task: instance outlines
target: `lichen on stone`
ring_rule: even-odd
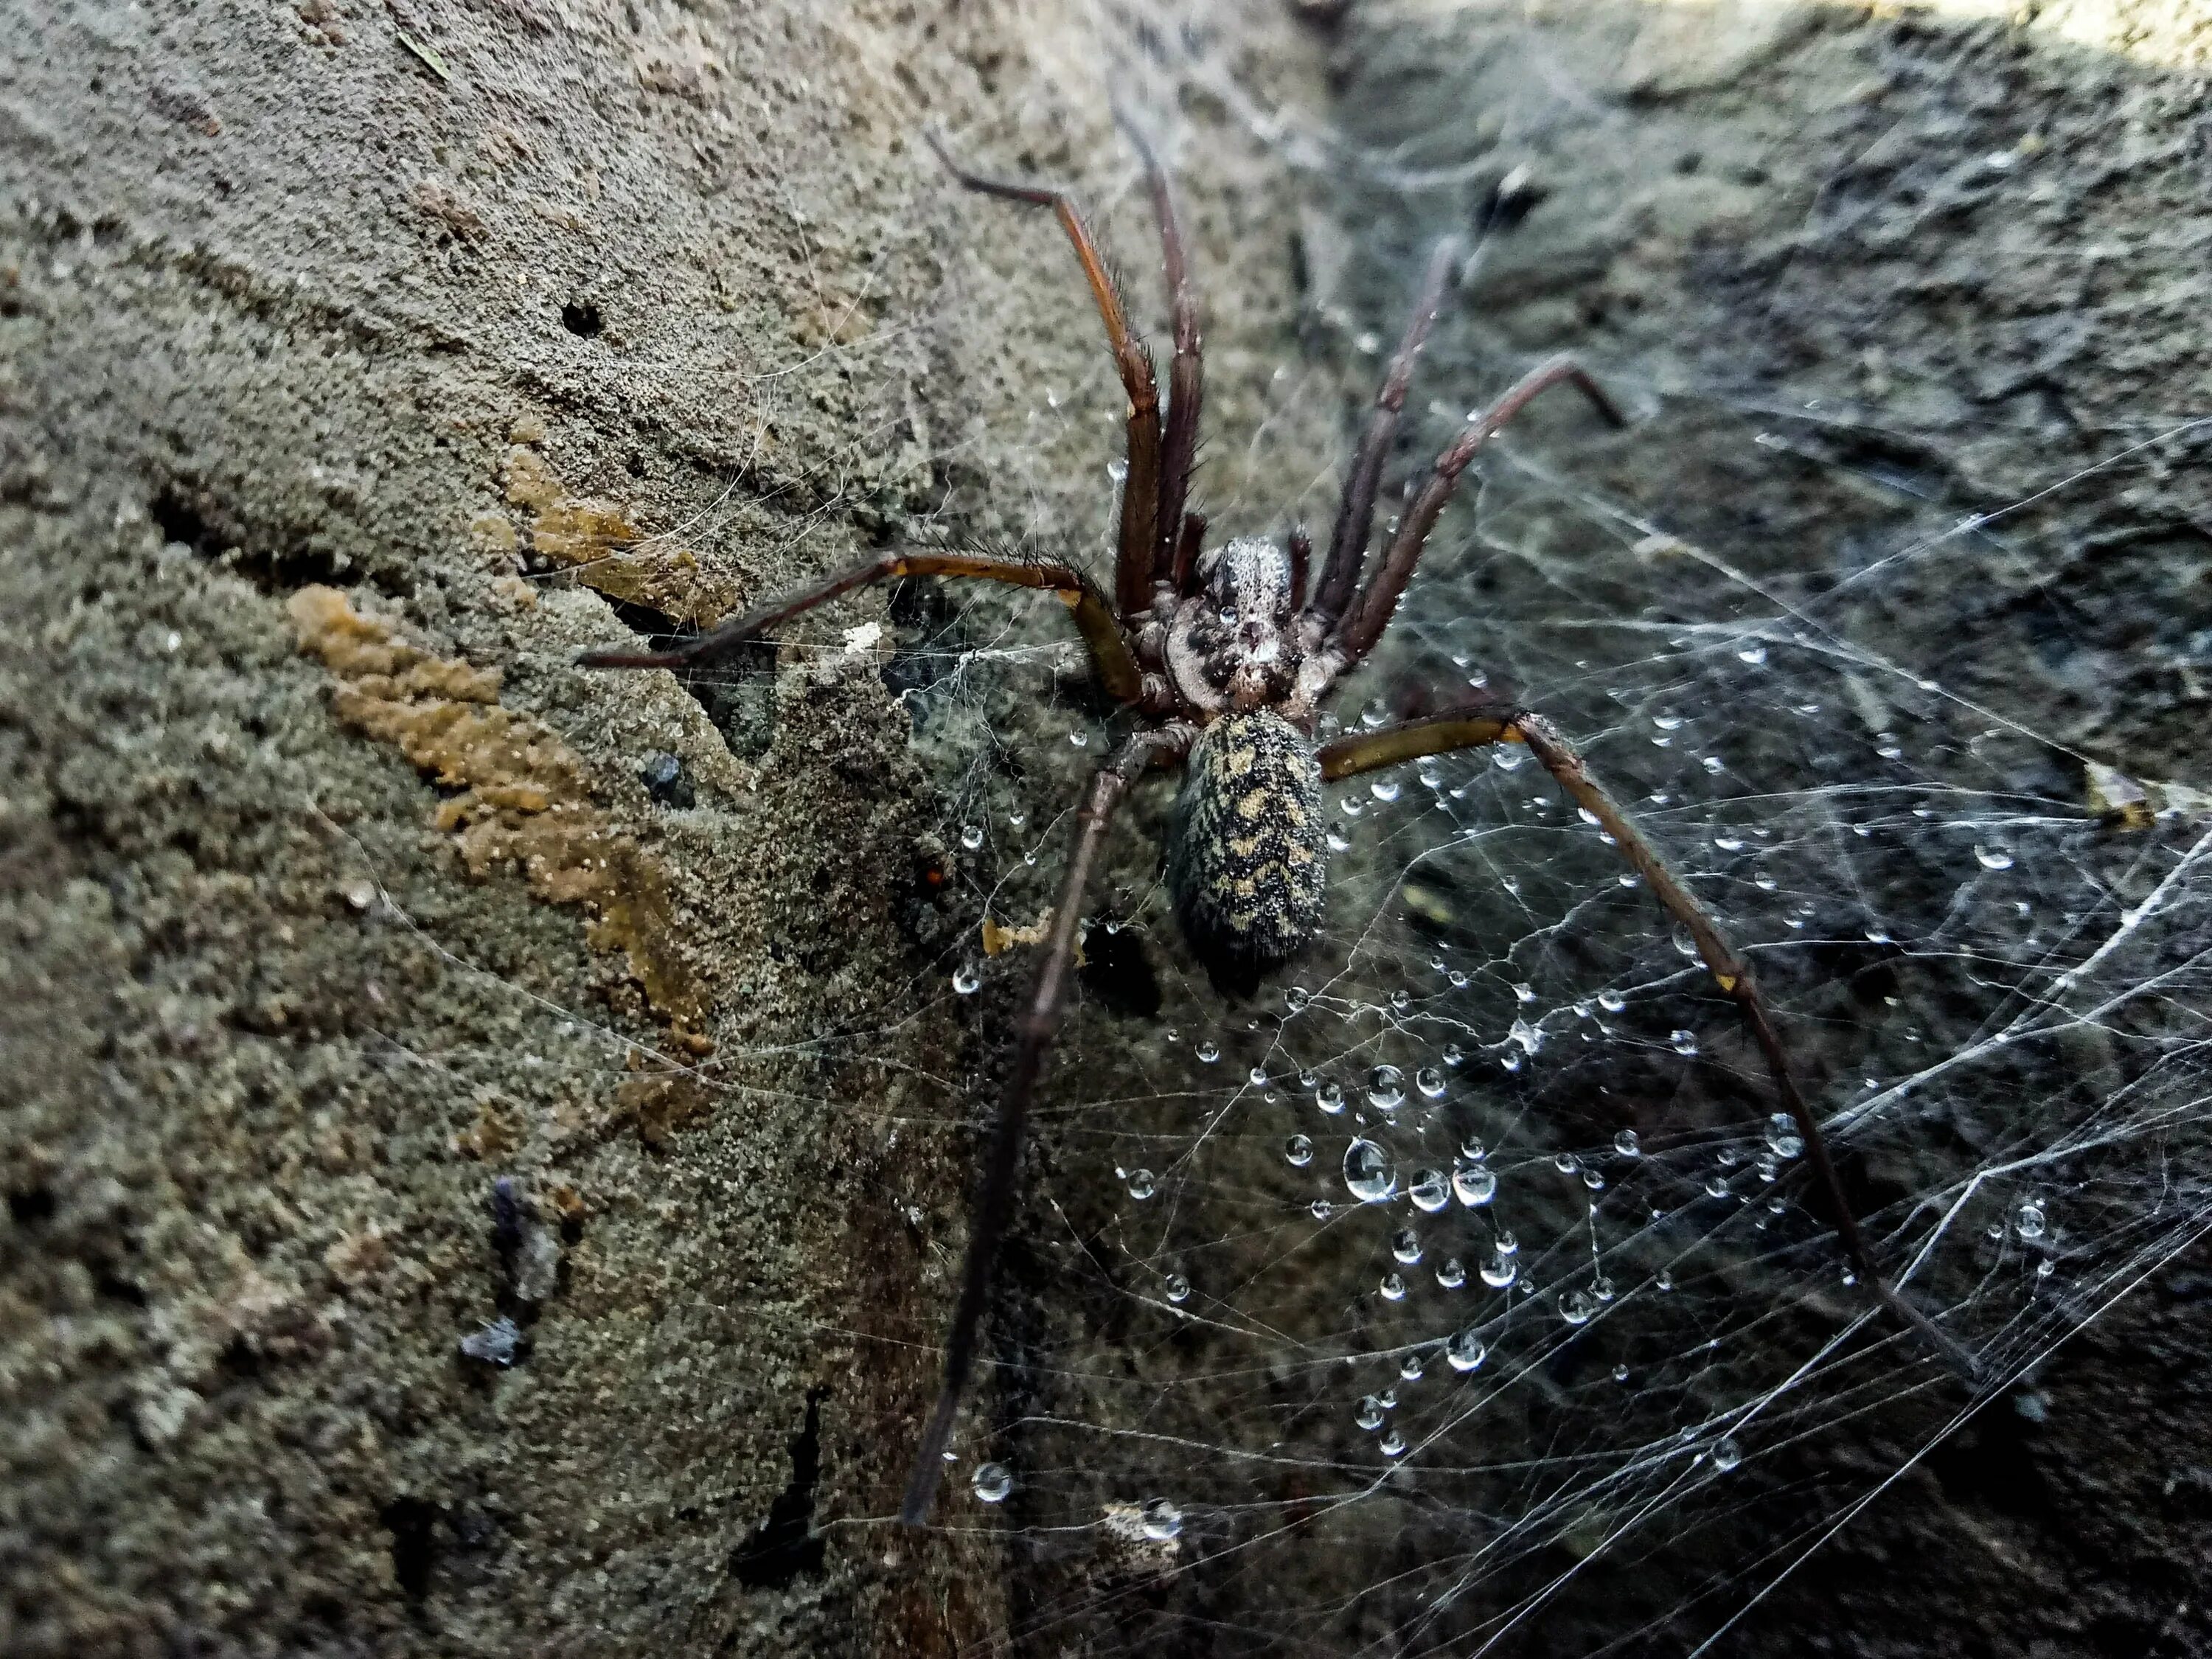
[[[303,651],[319,659],[337,680],[332,707],[341,722],[398,750],[441,787],[459,792],[437,803],[432,822],[455,836],[464,865],[479,878],[506,865],[520,870],[539,896],[592,912],[586,936],[594,949],[623,954],[647,999],[694,1054],[713,1047],[700,1031],[707,996],[680,943],[670,879],[659,861],[619,830],[589,799],[586,767],[550,728],[499,704],[500,674],[396,641],[389,625],[355,611],[343,592],[311,586],[294,594],[288,609]]]

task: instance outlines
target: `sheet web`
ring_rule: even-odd
[[[1963,520],[1940,458],[1838,416],[1633,356],[1590,363],[1632,408],[1634,429],[1607,436],[1558,393],[1470,476],[1376,661],[1334,704],[1339,726],[1385,721],[1478,691],[1525,696],[1553,717],[1755,966],[1881,1270],[1976,1358],[1970,1385],[1855,1285],[1765,1070],[1678,929],[1599,832],[1518,746],[1437,758],[1331,787],[1331,922],[1311,955],[1242,1003],[1218,996],[1181,947],[1157,873],[1168,785],[1139,792],[1093,890],[1079,993],[1054,1057],[981,1387],[958,1432],[940,1522],[1006,1533],[1024,1637],[1155,1652],[1165,1633],[1212,1651],[1584,1650],[1715,1634],[1980,1403],[2004,1411],[2064,1341],[2212,1225],[2205,1158],[2212,826],[2203,796],[2103,767],[2058,716],[2048,687],[2075,617],[2021,608],[2080,532],[2074,501],[2195,453],[2197,425],[2152,424]],[[985,934],[1035,927],[1055,895],[1083,777],[1115,734],[1079,690],[1057,607],[951,584],[902,593],[882,663],[940,789],[952,920],[873,1030],[951,1003],[990,1048],[1035,970],[1035,948]],[[1212,440],[1198,493],[1222,534],[1327,519],[1402,270],[1310,296],[1304,345],[1212,366],[1223,406],[1259,417]],[[982,503],[1037,550],[1104,568],[1121,398],[1102,362],[983,418],[1013,471],[957,488],[915,534],[959,539]],[[1433,454],[1474,403],[1530,361],[1486,328],[1480,277],[1423,373],[1412,459]],[[1388,171],[1339,136],[1334,150],[1282,139],[1233,165],[1291,167],[1324,153],[1340,183]],[[1101,223],[1125,255],[1149,234],[1127,168]],[[1409,191],[1407,224],[1360,225],[1382,265],[1440,198]],[[1558,1608],[1603,1581],[1607,1612],[1562,1625]],[[721,685],[759,700],[775,670],[717,670]],[[1071,524],[1061,481],[1088,473],[1094,514]],[[785,653],[845,659],[878,648],[851,637]],[[989,1086],[946,1110],[980,1125],[995,1103]],[[819,1045],[864,1062],[874,1038],[855,1032]],[[831,366],[867,380],[866,343]],[[1336,446],[1308,447],[1322,403]]]
[[[1148,1650],[1170,1631],[1216,1650],[1451,1650],[1710,1638],[1976,1407],[2011,1411],[2065,1340],[2206,1231],[2204,1026],[2212,833],[2201,797],[2107,769],[2062,734],[2042,690],[2003,676],[2051,654],[2003,605],[1930,599],[1979,584],[2016,596],[2075,532],[2064,495],[2188,451],[2192,424],[2115,440],[2088,475],[1971,514],[1853,422],[1759,395],[1595,362],[1639,416],[1626,437],[1598,436],[1565,397],[1496,451],[1443,526],[1379,659],[1334,705],[1340,724],[1376,723],[1480,690],[1526,694],[1553,717],[1756,966],[1882,1271],[1976,1358],[1970,1385],[1856,1286],[1763,1067],[1688,943],[1600,833],[1518,747],[1439,758],[1332,787],[1332,922],[1321,945],[1247,1003],[1220,999],[1182,951],[1156,870],[1169,787],[1139,794],[1093,894],[1081,994],[1054,1061],[987,1390],[957,1439],[945,1523],[1012,1528],[1025,1633]],[[1082,776],[1111,735],[1068,686],[1065,648],[1033,644],[1048,621],[964,592],[928,599],[899,679],[946,784],[945,820],[978,917],[937,969],[1002,1024],[1035,967],[1031,949],[982,951],[979,921],[1033,926],[1054,896]],[[1464,388],[1502,386],[1528,359],[1484,337],[1479,297],[1423,376],[1421,457],[1449,436]],[[1318,318],[1324,374],[1285,360],[1263,398],[1279,410],[1377,370],[1388,307]],[[1267,498],[1272,416],[1250,451],[1216,457],[1204,493],[1258,520],[1327,522],[1327,489]],[[1048,400],[1054,447],[1110,453],[1116,395],[1103,379]],[[1583,1626],[1556,1613],[1601,1578],[1620,1601]],[[1104,507],[1075,552],[1103,549]]]

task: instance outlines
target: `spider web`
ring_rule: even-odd
[[[2074,601],[2087,501],[2202,453],[2205,422],[2160,420],[2019,462],[2029,482],[1991,493],[1937,444],[1640,342],[1590,361],[1638,417],[1628,434],[1598,434],[1569,398],[1533,414],[1468,478],[1377,658],[1334,702],[1337,726],[1380,723],[1476,689],[1525,694],[1553,716],[1756,967],[1882,1269],[1977,1360],[1971,1388],[1855,1286],[1761,1066],[1689,945],[1599,832],[1518,747],[1442,757],[1333,787],[1331,926],[1311,957],[1243,1004],[1218,997],[1181,949],[1157,872],[1167,787],[1138,793],[1092,893],[1085,969],[1053,1066],[983,1390],[957,1437],[944,1520],[1006,1535],[1023,1638],[1154,1652],[1170,1636],[1215,1652],[1584,1650],[1711,1639],[1978,1407],[1997,1410],[2078,1331],[2211,1227],[2203,1010],[2212,990],[2212,817],[2203,797],[2110,767],[2059,689],[2095,661],[2106,617]],[[1328,519],[1333,488],[1421,243],[1520,155],[1548,155],[1560,213],[1592,155],[1620,160],[1639,139],[1525,41],[1484,71],[1546,82],[1463,158],[1267,103],[1217,39],[1142,15],[1122,68],[1144,89],[1198,88],[1258,142],[1207,164],[1299,180],[1304,304],[1280,337],[1216,355],[1202,500],[1220,533]],[[1027,927],[1053,901],[1083,776],[1112,741],[1046,608],[951,585],[900,595],[884,666],[939,790],[954,920],[878,1022],[819,1045],[865,1061],[875,1031],[957,1006],[988,1057],[1035,967],[1030,949],[985,951],[982,924]],[[982,417],[1015,471],[954,491],[913,532],[1011,538],[1105,568],[1121,399],[1099,353],[1083,373]],[[1531,359],[1519,231],[1496,240],[1424,368],[1400,477]],[[1127,167],[1108,175],[1101,231],[1134,263],[1149,230]],[[2105,577],[2104,604],[2154,605],[2150,559]],[[766,666],[716,677],[736,703],[769,695]],[[988,1065],[947,1117],[976,1125],[991,1106]],[[1833,1456],[1876,1420],[1887,1461]],[[2032,444],[1971,422],[1954,445]],[[1064,514],[1068,477],[1088,477],[1089,519]]]
[[[1976,1358],[1969,1388],[1856,1288],[1755,1054],[1676,928],[1598,831],[1517,748],[1437,758],[1334,787],[1332,927],[1320,948],[1249,1005],[1217,998],[1176,942],[1154,860],[1165,787],[1131,806],[1094,897],[1084,993],[1058,1052],[999,1346],[998,1397],[961,1436],[953,1490],[978,1524],[1012,1527],[1024,1631],[1147,1650],[1173,1631],[1215,1651],[1589,1649],[1715,1635],[1981,1403],[2001,1411],[2068,1338],[2206,1231],[2203,1054],[2212,821],[2188,791],[2142,787],[2100,763],[2051,695],[2102,625],[2063,601],[2085,497],[2198,449],[2199,422],[2144,426],[2017,495],[1973,498],[1942,455],[1863,416],[1633,358],[1598,364],[1641,418],[1626,438],[1594,435],[1570,398],[1516,430],[1443,526],[1378,660],[1337,698],[1337,722],[1376,724],[1474,689],[1523,691],[1552,714],[1757,966],[1882,1268]],[[946,785],[944,836],[971,853],[972,902],[1001,921],[1030,922],[1050,904],[1082,772],[1110,736],[1066,689],[1066,657],[994,597],[943,599],[908,696]],[[1409,258],[1340,299],[1309,294],[1305,361],[1273,367],[1253,450],[1212,459],[1206,505],[1325,524],[1328,500],[1288,456],[1316,386],[1358,387],[1377,374]],[[1416,250],[1443,169],[1275,112],[1253,122],[1277,166],[1310,158],[1349,245]],[[1502,386],[1529,358],[1482,325],[1492,267],[1423,371],[1427,418],[1406,460],[1435,453],[1461,416],[1456,388]],[[986,959],[969,936],[941,968],[1000,1021],[1032,969],[1027,951]],[[1117,408],[1104,378],[1038,410],[1097,451]],[[1838,1468],[1827,1455],[1878,1416],[1893,1461]],[[1393,177],[1414,185],[1379,210],[1342,203]],[[1571,1610],[1594,1580],[1607,1585],[1603,1618]],[[1141,212],[1123,212],[1118,245],[1144,247]],[[1222,89],[1200,41],[1183,71]]]

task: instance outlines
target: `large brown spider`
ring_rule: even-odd
[[[1181,763],[1185,771],[1165,849],[1165,874],[1187,944],[1219,986],[1240,993],[1307,949],[1320,931],[1327,890],[1322,784],[1417,757],[1501,743],[1522,743],[1611,837],[1660,902],[1688,931],[1718,988],[1737,1005],[1793,1120],[1858,1281],[1971,1373],[1972,1361],[1877,1273],[1749,969],[1716,925],[1546,718],[1516,702],[1491,701],[1314,744],[1320,705],[1381,639],[1457,480],[1483,446],[1532,399],[1557,384],[1571,384],[1614,427],[1627,423],[1610,397],[1572,360],[1557,356],[1529,372],[1468,424],[1403,509],[1380,562],[1363,573],[1382,471],[1415,368],[1460,256],[1449,240],[1437,247],[1354,457],[1318,579],[1309,590],[1310,543],[1243,536],[1206,552],[1204,516],[1185,509],[1202,404],[1198,313],[1170,182],[1149,147],[1134,131],[1162,240],[1175,345],[1164,422],[1151,353],[1130,330],[1120,295],[1076,207],[1065,191],[969,173],[931,136],[940,161],[969,190],[1053,210],[1082,264],[1127,397],[1127,466],[1111,598],[1069,564],[956,552],[891,551],[870,558],[667,651],[590,653],[585,667],[670,669],[701,665],[836,596],[889,578],[955,575],[1054,591],[1071,611],[1101,689],[1140,724],[1093,775],[977,1189],[941,1389],[922,1437],[901,1510],[906,1524],[926,1518],[974,1356],[994,1261],[1011,1216],[1019,1145],[1059,1020],[1088,881],[1115,806],[1148,769]]]

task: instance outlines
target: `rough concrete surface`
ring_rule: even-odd
[[[684,6],[538,0],[109,6],[12,0],[0,66],[0,1651],[15,1655],[985,1651],[1048,1596],[987,1525],[908,1535],[890,1524],[956,1267],[969,1139],[1002,1036],[1002,1006],[938,994],[947,936],[941,730],[919,735],[869,655],[826,648],[885,606],[855,599],[727,707],[656,676],[583,675],[571,656],[657,619],[702,623],[873,545],[1097,526],[1111,427],[1038,433],[1036,388],[1103,374],[1095,326],[1048,224],[993,217],[949,190],[915,138],[932,122],[994,165],[1110,188],[1122,230],[1144,228],[1100,94],[1129,21],[1034,3]],[[2180,6],[2011,25],[1864,9],[1275,6],[1209,9],[1209,60],[1412,168],[1487,154],[1535,164],[1551,196],[1486,270],[1481,315],[1439,342],[1439,379],[1486,386],[1529,353],[1571,344],[1658,401],[1690,384],[1855,411],[1806,444],[1881,459],[1964,512],[2021,499],[2208,397],[2203,32]],[[2203,1279],[2173,1274],[2084,1338],[2051,1421],[1922,1472],[1759,1610],[1741,1651],[2176,1653],[2206,1644]],[[2197,434],[2016,524],[2029,567],[1986,561],[1970,659],[1954,611],[1894,617],[1898,648],[1950,683],[2034,696],[2040,726],[2144,775],[2199,779],[2212,524]],[[1279,514],[1322,500],[1370,362],[1331,361],[1288,416],[1254,390],[1294,341],[1316,246],[1414,246],[1391,190],[1228,155],[1250,112],[1194,94],[1178,159],[1208,287],[1211,420],[1226,434],[1273,422],[1266,454],[1212,453],[1212,491]],[[1681,533],[1778,557],[1810,538],[1833,474],[1747,477],[1695,404],[1649,437],[1583,445],[1590,475]],[[1583,1651],[1684,1593],[1665,1574],[1599,1586],[1518,1640]],[[1351,263],[1340,303],[1387,329],[1407,274],[1384,258]],[[1614,125],[1537,120],[1548,53]],[[1115,1648],[1126,1606],[1052,1624],[1054,1646]],[[1233,1595],[1168,1626],[1194,1652],[1237,1618]],[[2130,1461],[2153,1438],[2195,1475],[2177,1492]],[[2053,629],[2051,571],[2105,596]],[[1826,1598],[1876,1577],[1886,1588],[1845,1627]],[[1356,1578],[1388,1551],[1316,1565]],[[2032,185],[1986,161],[2033,154]]]

